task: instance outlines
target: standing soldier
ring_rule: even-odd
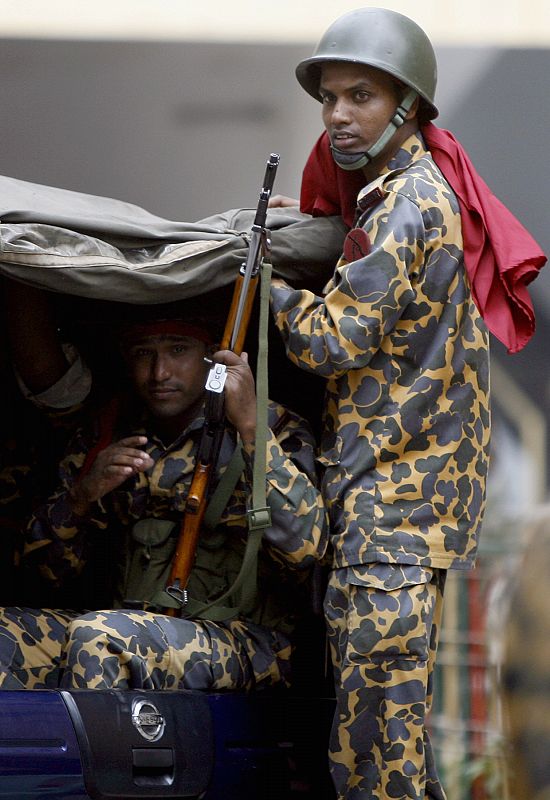
[[[431,704],[433,671],[447,568],[472,569],[484,510],[490,428],[488,330],[477,306],[494,311],[505,291],[496,273],[489,300],[472,286],[470,265],[464,261],[463,233],[468,234],[469,255],[475,248],[472,217],[464,213],[462,188],[454,192],[427,147],[424,131],[434,140],[436,58],[428,37],[411,19],[386,9],[362,8],[340,17],[324,34],[313,56],[302,61],[295,72],[302,87],[321,103],[325,131],[307,162],[302,189],[302,210],[316,214],[341,213],[352,226],[333,277],[322,296],[295,290],[279,279],[272,283],[272,310],[292,362],[327,379],[321,458],[324,469],[323,490],[330,517],[333,560],[325,607],[335,674],[337,704],[330,744],[331,771],[339,798],[445,798],[434,764],[425,720]],[[520,224],[499,204],[498,213],[513,221],[517,247],[530,250],[520,283],[527,283],[546,260]],[[486,200],[489,193],[468,161],[475,198]],[[491,317],[491,329],[514,330],[501,308],[498,321]],[[518,350],[529,337],[522,329],[508,347]],[[513,312],[522,314],[528,306],[524,296]],[[467,157],[452,138],[461,166]],[[272,204],[290,205],[290,198],[278,197]],[[533,333],[529,311],[524,325]]]

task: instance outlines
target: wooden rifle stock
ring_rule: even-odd
[[[187,599],[186,587],[194,562],[196,550],[207,505],[209,485],[217,460],[224,429],[223,395],[209,389],[207,380],[206,395],[205,422],[177,545],[166,590],[169,595],[178,602],[181,608],[167,608],[166,613],[171,616],[178,616]],[[253,306],[261,262],[269,247],[266,225],[267,208],[279,162],[278,154],[271,154],[268,161],[251,234],[248,256],[237,277],[221,343],[220,349],[230,349],[239,356],[242,352]]]
[[[206,509],[207,490],[211,473],[211,465],[198,463],[195,469],[187,500],[184,521],[181,527],[175,554],[173,558],[167,592],[181,604],[185,603],[187,598],[185,588],[193,565],[202,523]],[[167,608],[166,613],[171,616],[179,616],[179,608]]]
[[[236,281],[226,325],[220,346],[221,350],[230,349],[238,355],[242,353],[244,343],[253,306],[256,289],[258,281],[258,275],[253,276],[250,280],[246,294],[246,299],[242,307],[243,311],[239,328],[234,338],[234,326],[236,319],[240,300],[244,287],[244,276],[239,274]]]

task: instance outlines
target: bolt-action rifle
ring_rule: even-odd
[[[207,506],[209,486],[216,465],[225,426],[224,402],[223,393],[226,376],[226,365],[213,363],[206,380],[205,421],[198,450],[196,462],[166,592],[183,607],[187,601],[186,585],[193,566],[202,524]],[[247,260],[242,264],[237,278],[220,348],[232,350],[239,356],[242,352],[252,309],[262,261],[270,249],[269,233],[266,227],[267,210],[279,161],[279,154],[270,154],[251,232]],[[179,614],[179,609],[168,609],[168,613],[173,616]]]

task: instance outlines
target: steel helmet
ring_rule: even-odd
[[[300,62],[296,69],[296,75],[303,88],[316,99],[320,101],[319,86],[322,63],[332,61],[352,62],[377,68],[391,75],[417,92],[430,119],[439,115],[434,100],[437,77],[436,59],[432,44],[423,30],[411,19],[399,13],[387,9],[366,7],[354,10],[343,15],[330,26],[321,39],[313,56]]]

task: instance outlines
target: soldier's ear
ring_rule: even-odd
[[[417,96],[414,101],[410,109],[406,115],[406,119],[408,120],[416,118],[418,115],[419,110],[420,100],[419,96]]]

